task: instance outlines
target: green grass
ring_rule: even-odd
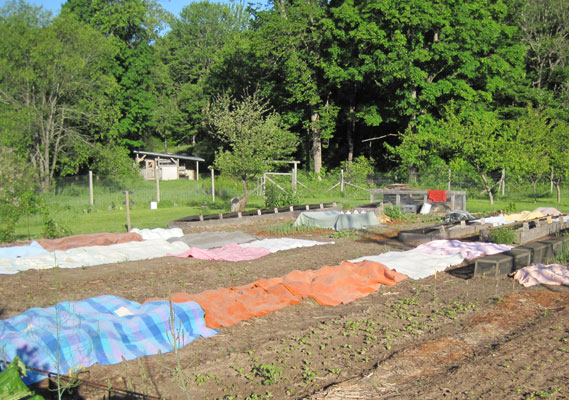
[[[60,182],[55,193],[49,193],[44,197],[51,217],[57,224],[73,234],[105,232],[124,232],[126,224],[125,196],[122,192],[127,189],[133,192],[130,198],[135,202],[131,209],[131,223],[133,227],[142,228],[166,227],[169,221],[193,215],[217,213],[229,211],[229,203],[231,198],[242,194],[241,182],[224,177],[215,177],[216,199],[212,202],[211,191],[211,180],[207,178],[196,181],[181,180],[160,182],[161,201],[157,210],[150,210],[150,201],[156,201],[156,189],[154,181],[147,181],[137,178],[121,183],[98,179],[94,180],[94,206],[89,206],[89,191],[86,177],[73,177]],[[510,213],[525,210],[532,210],[538,207],[554,207],[563,212],[569,212],[569,189],[562,191],[562,202],[558,205],[554,193],[550,194],[545,185],[535,204],[531,192],[519,193],[509,193],[503,198],[498,196],[493,206],[483,196],[467,197],[467,209],[472,213],[479,213],[487,215],[500,210]],[[307,204],[335,202],[346,210],[369,202],[369,193],[347,185],[345,193],[341,193],[338,186],[333,190],[328,191],[337,181],[336,177],[320,181],[299,173],[299,180],[310,188],[298,187],[299,204]],[[16,229],[17,239],[40,238],[44,230],[43,219],[40,215],[22,216]],[[264,200],[262,196],[251,192],[247,209],[264,208]],[[284,187],[290,187],[289,177],[274,176],[275,180]],[[249,186],[250,191],[254,190],[257,183],[252,181]]]
[[[90,207],[88,185],[86,177],[67,179],[59,184],[56,191],[45,195],[45,200],[50,216],[57,224],[71,234],[82,234],[104,232],[126,232],[126,211],[124,190],[133,191],[129,198],[134,204],[130,206],[132,227],[141,228],[166,228],[169,221],[193,215],[229,212],[230,199],[242,194],[241,183],[224,177],[216,177],[216,197],[213,203],[211,193],[211,182],[209,178],[198,181],[177,180],[177,181],[160,181],[160,202],[157,210],[150,210],[150,201],[156,201],[156,189],[155,182],[135,179],[120,184],[102,180],[94,180],[94,205]],[[337,201],[341,207],[343,201],[351,206],[368,202],[370,197],[367,192],[355,189],[348,189],[344,195],[337,190],[325,192],[332,184],[317,181],[309,183],[305,179],[304,184],[310,184],[311,190],[299,187],[298,194],[301,204],[306,204]],[[17,239],[22,240],[43,237],[44,219],[40,214],[21,217],[16,229]],[[247,209],[264,208],[264,198],[251,191],[248,204]],[[249,186],[250,191],[255,189],[256,183],[252,182]]]

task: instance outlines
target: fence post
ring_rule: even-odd
[[[93,175],[91,170],[89,170],[89,187],[90,205],[93,206],[94,204],[93,185]]]
[[[345,189],[344,180],[344,172],[342,168],[341,171],[341,191],[343,194]]]
[[[215,180],[214,170],[215,169],[211,168],[211,184],[212,198],[212,202],[215,202],[215,184],[214,180]]]
[[[156,195],[157,203],[161,202],[160,201],[160,189],[159,184],[158,167],[158,163],[155,163],[155,174],[154,172],[155,177],[156,191]]]
[[[129,193],[133,193],[127,190],[122,193],[126,195],[126,203],[125,201],[126,206],[126,210],[127,226],[127,232],[130,232],[131,228],[130,210],[130,206]]]

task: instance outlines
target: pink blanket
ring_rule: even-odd
[[[515,272],[514,278],[521,284],[526,287],[528,287],[540,284],[553,285],[562,285],[569,286],[569,270],[565,266],[558,264],[544,265],[540,264],[536,264],[521,269]]]
[[[490,255],[499,253],[510,250],[513,246],[483,242],[464,242],[457,240],[435,240],[418,246],[418,247],[411,251],[414,251],[425,254],[451,255],[458,254],[467,259],[471,259],[479,257],[483,255]]]
[[[193,247],[181,254],[175,255],[170,255],[173,256],[183,258],[192,257],[197,259],[206,260],[244,261],[253,260],[270,254],[269,249],[251,247],[245,248],[236,243],[230,243],[221,247],[210,250]]]

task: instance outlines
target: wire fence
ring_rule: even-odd
[[[71,208],[83,208],[85,213],[95,210],[111,210],[124,207],[125,197],[124,191],[130,191],[130,200],[133,207],[151,207],[154,202],[163,208],[180,206],[225,208],[233,198],[243,195],[242,183],[238,180],[218,175],[213,176],[208,172],[200,175],[197,180],[184,179],[163,181],[145,180],[140,177],[119,180],[108,176],[93,174],[91,178],[87,175],[57,178],[53,189],[45,196],[48,203]],[[457,190],[466,191],[468,198],[489,198],[481,177],[470,174],[458,174],[442,168],[438,170],[432,169],[427,173],[419,174],[411,179],[407,176],[403,178],[392,172],[375,173],[364,176],[354,176],[342,170],[330,172],[319,178],[303,171],[298,171],[296,180],[289,174],[284,173],[263,175],[247,183],[248,191],[256,206],[262,206],[266,185],[273,185],[284,191],[294,191],[302,201],[333,201],[343,198],[364,199],[369,197],[368,190],[395,185],[407,185],[411,188]],[[534,184],[514,177],[504,176],[499,172],[488,176],[489,183],[495,197],[515,200],[521,198],[535,197],[540,198],[555,197],[555,188],[546,177]]]

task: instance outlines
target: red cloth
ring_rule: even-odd
[[[446,191],[444,190],[429,190],[428,192],[428,196],[429,202],[446,202]]]

